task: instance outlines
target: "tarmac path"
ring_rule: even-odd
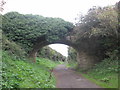
[[[54,74],[56,78],[56,88],[101,88],[101,87],[92,82],[85,78],[80,74],[75,72],[74,70],[68,68],[67,69],[65,65],[61,64],[57,66],[53,71]]]

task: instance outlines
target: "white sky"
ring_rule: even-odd
[[[82,13],[82,14],[86,14],[88,10],[89,9],[93,6],[102,6],[113,5],[120,0],[4,0],[6,1],[6,5],[4,6],[4,10],[3,14],[4,13],[12,11],[16,11],[23,14],[36,14],[48,17],[58,17],[62,18],[67,21],[73,22],[74,24],[75,20],[74,20],[77,16],[77,14]],[[67,48],[66,46],[62,46],[58,44],[56,45],[52,45],[50,46],[55,48],[53,49],[57,49],[56,50],[61,52],[62,53],[66,56],[67,56]]]
[[[50,47],[58,52],[59,52],[65,56],[67,57],[68,55],[68,46],[63,44],[53,44],[49,45]]]

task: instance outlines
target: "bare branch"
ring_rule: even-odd
[[[4,0],[0,0],[0,12],[3,12],[4,8],[2,7],[4,6],[6,2]]]

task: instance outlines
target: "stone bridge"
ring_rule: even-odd
[[[101,52],[100,45],[98,41],[99,41],[99,38],[95,37],[87,38],[81,38],[78,40],[74,40],[76,39],[72,36],[68,36],[60,40],[57,40],[53,42],[48,42],[44,36],[42,37],[40,37],[34,45],[32,50],[31,50],[29,55],[30,57],[30,59],[34,60],[34,62],[36,61],[36,57],[37,51],[41,49],[42,48],[47,45],[59,43],[60,44],[64,44],[72,47],[77,51],[77,55],[78,67],[84,70],[86,70],[90,68],[95,64],[101,60],[102,59],[101,54],[102,54]]]

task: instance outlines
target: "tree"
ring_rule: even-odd
[[[78,32],[74,35],[78,35],[77,36],[76,42],[79,42],[80,39],[87,38],[85,39],[94,38],[98,38],[97,42],[98,42],[101,47],[99,48],[101,48],[101,52],[105,54],[102,55],[107,55],[107,57],[111,57],[112,55],[116,57],[118,57],[120,53],[120,40],[119,36],[120,34],[118,26],[119,28],[119,21],[118,21],[120,17],[118,17],[119,13],[120,13],[119,10],[119,4],[120,3],[116,4],[117,5],[117,9],[116,11],[116,7],[114,4],[113,6],[101,7],[94,7],[90,9],[89,10],[87,14],[87,15],[81,17],[79,21],[76,25],[75,30],[74,28],[74,32]]]
[[[76,50],[71,47],[69,47],[68,50],[68,62],[75,61],[77,60],[77,52],[75,51]]]
[[[116,11],[114,6],[110,6],[106,7],[94,7],[90,9],[89,10],[87,14],[88,15],[83,16],[85,17],[81,17],[82,19],[81,18],[78,24],[77,22],[77,25],[75,29],[80,33],[77,34],[81,37],[84,36],[84,37],[99,36],[118,36],[118,29],[117,31],[118,23],[118,13]]]
[[[67,58],[58,52],[54,50],[48,46],[43,47],[40,51],[39,49],[38,56],[39,57],[48,58],[48,59],[56,61],[65,61],[66,59]]]

